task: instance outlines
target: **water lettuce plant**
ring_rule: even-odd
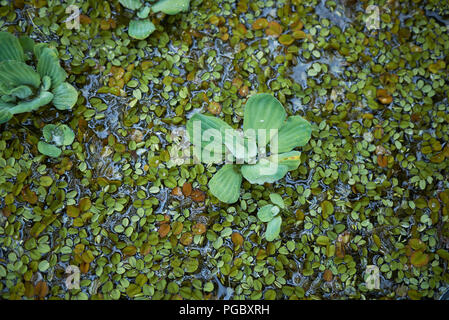
[[[43,129],[43,133],[44,141],[38,141],[38,150],[43,154],[52,157],[59,157],[62,152],[61,148],[72,144],[75,137],[74,133],[71,128],[64,124],[60,124],[56,125],[52,124],[47,124]]]
[[[161,0],[157,1],[149,0],[151,1],[133,0],[118,0],[125,8],[135,11],[135,17],[129,22],[128,34],[133,38],[141,40],[146,38],[157,29],[149,17],[151,13],[156,13],[161,12],[170,15],[174,15],[179,13],[188,11],[190,3],[190,0]]]
[[[279,194],[273,193],[270,195],[270,199],[273,204],[268,204],[260,208],[257,214],[258,219],[263,222],[267,222],[267,225],[265,233],[265,238],[267,241],[271,241],[275,240],[278,236],[280,232],[282,222],[282,218],[280,213],[281,209],[285,209],[285,204],[282,198]]]
[[[288,171],[297,169],[300,163],[300,157],[301,153],[292,149],[306,145],[311,136],[311,124],[300,116],[292,116],[288,117],[282,104],[271,94],[262,93],[251,96],[246,103],[244,111],[243,131],[234,130],[231,126],[219,118],[198,113],[194,114],[188,121],[186,125],[190,140],[194,146],[194,156],[200,161],[206,163],[218,163],[223,162],[223,154],[225,158],[225,163],[222,167],[210,180],[208,184],[211,193],[221,201],[227,203],[233,203],[237,201],[240,195],[240,189],[243,177],[253,184],[272,183],[284,177]]]
[[[71,109],[77,100],[78,94],[76,90],[73,86],[66,82],[67,74],[64,69],[60,66],[57,51],[44,43],[35,44],[33,40],[28,37],[24,37],[18,38],[7,32],[0,32],[0,124],[4,123],[10,120],[14,114],[33,111],[45,105],[52,103],[57,109],[62,110]],[[35,62],[35,67],[29,65]]]

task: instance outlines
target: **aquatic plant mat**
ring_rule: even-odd
[[[438,299],[449,284],[449,102],[449,7],[445,1],[429,0],[398,1],[192,0],[188,11],[172,15],[151,12],[149,18],[156,29],[143,41],[129,37],[128,28],[135,14],[118,1],[0,0],[0,30],[47,44],[56,50],[69,83],[80,93],[72,110],[59,110],[49,105],[30,112],[16,114],[0,127],[0,297],[6,299]],[[301,116],[312,125],[311,140],[299,149],[301,165],[276,182],[259,185],[243,180],[238,201],[228,205],[212,195],[207,184],[222,165],[186,164],[173,156],[189,148],[185,124],[196,112],[216,116],[234,128],[242,128],[246,99],[257,93],[270,93],[280,101],[288,116]],[[47,125],[65,124],[75,133],[74,141],[53,158],[39,152],[38,143],[44,141],[42,130]],[[273,203],[281,207],[282,223],[265,239],[267,224],[257,217],[259,209]]]

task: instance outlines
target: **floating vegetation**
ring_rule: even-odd
[[[174,15],[150,10],[169,1],[69,1],[79,9],[79,15],[68,13],[66,1],[2,1],[0,8],[0,69],[20,65],[31,75],[11,85],[0,79],[0,292],[2,299],[413,299],[438,299],[449,286],[449,168],[449,86],[448,79],[449,33],[447,3],[431,0],[397,1],[315,1],[191,0],[186,10]],[[257,183],[244,179],[230,201],[222,201],[210,190],[210,183],[226,165],[193,161],[194,148],[188,141],[188,122],[209,113],[233,129],[245,128],[247,106],[257,96],[273,97],[285,113],[281,120],[301,118],[310,125],[310,137],[300,148],[300,162],[277,179]],[[132,18],[152,22],[154,30],[133,38]],[[81,93],[71,100],[56,99],[59,89]],[[43,142],[61,149],[48,157],[41,154]],[[78,273],[79,285],[67,287],[67,275]],[[41,72],[44,58],[59,75]],[[378,282],[369,286],[370,270],[378,270]],[[15,113],[13,108],[36,99],[32,106]],[[140,3],[139,8],[126,9],[126,3]],[[55,135],[54,128],[67,128]]]

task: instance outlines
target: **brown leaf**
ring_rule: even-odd
[[[89,269],[90,264],[88,263],[83,262],[83,263],[80,264],[80,272],[84,274],[88,274],[87,273]]]
[[[161,238],[163,238],[169,233],[170,229],[170,225],[165,223],[160,225],[158,231]]]
[[[383,168],[387,167],[388,163],[388,157],[384,155],[378,155],[377,158],[377,162],[379,166]]]
[[[182,187],[182,191],[183,195],[187,197],[191,195],[192,191],[192,187],[191,183],[186,183],[188,182],[184,183]]]
[[[282,33],[283,29],[281,25],[277,22],[276,21],[272,21],[268,23],[268,28],[266,29],[266,33],[267,35],[277,37]]]
[[[86,15],[82,14],[81,13],[79,17],[80,19],[80,23],[84,25],[89,24],[91,24],[92,21],[91,18]]]
[[[213,101],[209,104],[208,109],[208,111],[213,114],[216,115],[220,114],[222,108],[220,103]]]
[[[151,249],[151,245],[147,242],[148,243],[143,244],[140,250],[141,255],[145,256],[150,253]]]
[[[23,199],[27,202],[31,204],[36,204],[38,199],[38,198],[35,192],[30,190],[29,187],[30,186],[25,186],[21,191]]]
[[[245,97],[249,94],[249,90],[248,86],[244,85],[239,89],[239,93],[241,97]]]
[[[175,187],[172,191],[172,195],[175,196],[181,196],[183,194],[181,188],[177,186],[178,187]]]
[[[4,217],[9,217],[11,214],[11,208],[10,210],[9,206],[7,206],[2,209],[2,213]]]
[[[77,207],[70,205],[68,205],[67,208],[67,214],[69,217],[76,218],[79,216],[80,212],[80,211]]]
[[[185,246],[190,245],[192,243],[193,239],[193,237],[191,233],[189,232],[187,232],[183,234],[182,235],[180,239],[180,242]]]
[[[205,199],[205,193],[202,191],[198,189],[195,189],[190,196],[193,201],[198,202],[203,202]]]
[[[42,281],[39,281],[36,285],[34,289],[35,294],[39,297],[38,298],[42,299],[48,294],[49,290],[46,282]]]
[[[235,232],[231,234],[231,239],[235,247],[242,247],[244,240],[241,234],[237,232]]]
[[[200,235],[206,232],[206,227],[205,225],[201,223],[199,223],[195,224],[192,228],[192,232],[196,235]]]
[[[386,91],[388,90],[382,89],[378,89],[376,95],[377,95],[377,99],[383,104],[389,104],[393,101],[393,97]]]
[[[233,79],[232,84],[232,85],[238,89],[243,85],[243,80],[240,78],[237,77]]]
[[[326,269],[323,274],[323,279],[328,282],[332,281],[333,275],[331,270],[327,269]]]
[[[252,25],[252,29],[255,30],[260,30],[266,28],[268,26],[268,22],[267,19],[263,18],[258,18],[260,19],[255,20],[253,24]]]
[[[122,249],[122,253],[126,256],[134,256],[136,253],[137,252],[137,248],[134,246],[126,246],[126,247]]]
[[[336,242],[336,256],[340,258],[344,258],[345,254],[345,252],[344,245],[340,242]]]

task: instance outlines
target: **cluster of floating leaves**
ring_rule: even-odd
[[[0,30],[29,34],[34,40],[48,42],[58,49],[64,67],[81,94],[71,116],[58,114],[49,109],[21,115],[4,125],[0,136],[0,295],[6,299],[244,299],[437,298],[448,284],[449,238],[448,205],[449,110],[447,73],[449,44],[447,10],[436,1],[305,1],[192,0],[190,13],[168,17],[147,40],[135,41],[127,36],[129,17],[117,1],[73,1],[81,10],[79,30],[66,28],[66,4],[62,1],[14,0],[0,8]],[[291,114],[300,114],[313,124],[312,140],[302,150],[302,165],[276,184],[262,186],[243,184],[241,201],[228,207],[209,195],[206,185],[217,168],[198,164],[169,165],[171,150],[179,145],[170,133],[183,126],[193,112],[210,112],[236,127],[241,125],[244,102],[255,90],[274,93]],[[58,120],[69,124],[76,134],[75,141],[56,161],[39,154],[36,146],[42,126]],[[257,209],[269,203],[270,193],[281,194],[287,208],[279,238],[269,243],[264,239],[265,224],[257,220]],[[66,289],[65,269],[71,264],[81,271],[80,289]],[[366,267],[373,264],[380,269],[381,287],[372,291],[366,286]],[[376,4],[380,10],[379,28],[366,28],[367,6]]]

